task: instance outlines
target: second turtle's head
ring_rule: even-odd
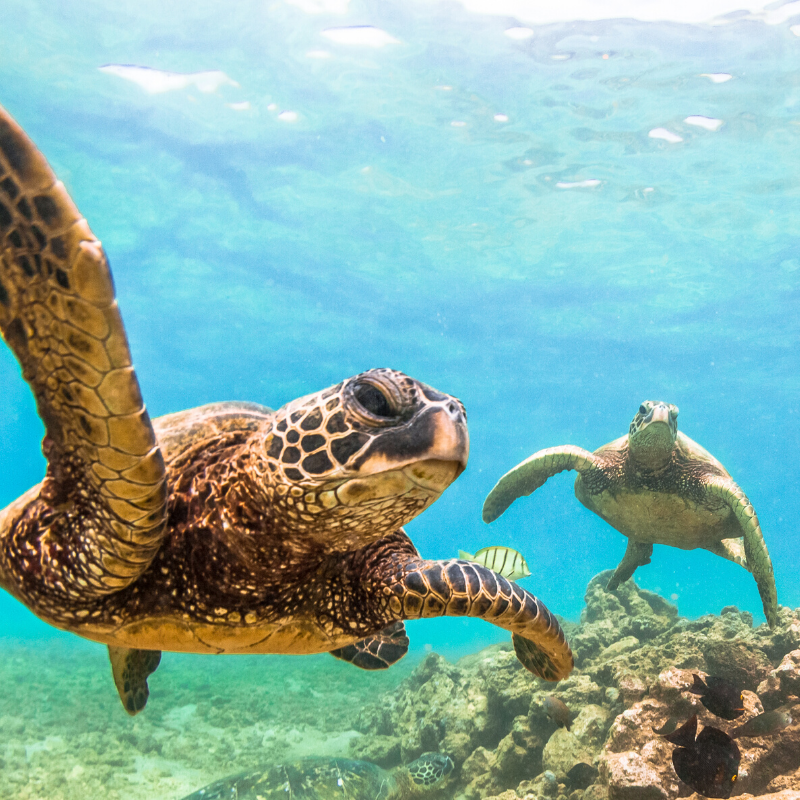
[[[645,400],[640,406],[630,425],[629,434],[629,450],[634,460],[646,468],[655,469],[662,467],[670,460],[677,436],[677,419],[679,411],[677,406],[658,401]]]
[[[335,549],[347,549],[380,538],[402,526],[430,505],[466,467],[469,448],[465,409],[459,401],[392,369],[375,369],[348,379],[335,386],[291,402],[275,412],[273,424],[263,443],[269,474],[264,476],[273,509],[295,529],[305,531]]]
[[[454,762],[446,755],[435,752],[429,752],[423,754],[406,767],[413,786],[418,790],[438,788],[454,769]]]

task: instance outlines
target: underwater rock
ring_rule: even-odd
[[[780,791],[757,796],[757,800],[800,800],[800,790],[790,789]],[[741,800],[756,800],[756,796],[749,794],[736,795]],[[693,794],[687,800],[706,800],[701,795]]]
[[[584,706],[573,720],[571,731],[578,741],[588,750],[596,752],[604,741],[611,723],[611,715],[609,711],[601,706],[591,703]]]
[[[769,675],[758,687],[758,693],[766,710],[771,710],[794,699],[800,703],[800,650],[795,650],[786,654],[777,668],[771,671]]]
[[[350,756],[355,760],[369,761],[387,769],[397,766],[402,762],[401,755],[401,743],[399,738],[375,734],[370,736],[361,736],[350,740]]]
[[[628,752],[607,754],[601,762],[601,775],[608,787],[608,800],[671,800],[678,795],[677,777],[670,781],[666,767],[668,763],[671,769],[671,746],[668,760],[663,759],[656,764],[647,755],[632,751]]]
[[[459,765],[481,742],[481,734],[487,727],[487,698],[476,676],[467,677],[464,672],[437,654],[429,654],[393,695],[383,699],[381,703],[363,709],[355,726],[363,733],[395,736],[400,742],[400,760],[404,762],[412,761],[424,752],[433,751],[445,752]]]
[[[800,702],[788,710],[794,722],[777,735],[736,740],[743,754],[738,785],[745,791],[756,793],[766,791],[770,782],[782,775],[790,774],[800,769]],[[796,783],[791,788],[800,788],[800,784]]]
[[[495,775],[495,768],[497,761],[495,754],[482,747],[477,747],[464,762],[461,772],[461,781],[467,783],[462,795],[469,800],[481,800],[485,797],[503,791],[502,786],[498,785]]]
[[[558,793],[558,782],[556,776],[551,772],[546,770],[532,781],[520,784],[516,791],[518,795],[526,798],[530,797],[536,800],[544,800],[557,797]]]
[[[542,735],[533,730],[529,718],[524,716],[520,716],[514,719],[511,730],[508,735],[501,740],[495,751],[496,759],[495,772],[502,776],[504,784],[509,781],[517,782],[533,778],[542,771],[542,755],[545,739]]]
[[[730,642],[710,640],[705,647],[703,652],[706,662],[707,673],[725,678],[731,682],[744,688],[755,690],[759,684],[769,673],[772,666],[765,654],[761,651],[753,649],[741,641]]]
[[[640,645],[640,640],[633,636],[627,636],[607,646],[599,655],[597,660],[601,662],[610,660],[618,656],[637,649]]]
[[[641,641],[648,641],[670,629],[678,620],[678,608],[658,595],[641,589],[631,580],[627,581],[612,592],[608,592],[605,587],[613,574],[613,570],[607,570],[594,577],[588,585],[585,597],[586,606],[581,615],[580,631],[570,640],[579,667],[582,659],[596,658],[605,648],[631,636]]]
[[[360,712],[357,729],[375,741],[376,757],[397,758],[391,743],[400,741],[400,761],[411,760],[425,750],[447,752],[461,768],[453,778],[453,796],[465,800],[507,800],[514,798],[565,800],[673,800],[693,793],[677,778],[672,763],[673,746],[654,731],[674,715],[681,724],[696,712],[701,725],[730,730],[765,711],[785,705],[797,722],[775,735],[737,740],[742,753],[737,791],[765,794],[800,788],[800,611],[780,608],[778,628],[753,627],[751,615],[727,606],[720,615],[708,615],[692,621],[680,618],[674,605],[628,581],[611,594],[604,587],[612,573],[608,570],[590,581],[580,624],[567,626],[578,666],[569,678],[554,685],[537,680],[521,667],[508,644],[494,645],[451,664],[437,655],[427,656],[403,684]],[[695,674],[721,676],[743,687],[744,715],[730,723],[713,716],[688,690]],[[585,790],[568,789],[564,783],[567,770],[580,761],[600,768],[596,781]],[[545,713],[544,700],[551,695],[567,705],[572,715],[571,732],[557,726]],[[370,747],[360,741],[352,747]]]
[[[497,795],[480,799],[482,800],[556,800],[559,796],[559,784],[553,772],[545,771],[532,781],[522,781],[515,790],[507,790]]]
[[[592,756],[574,734],[564,728],[558,728],[549,739],[545,745],[542,755],[542,767],[554,773],[561,783],[565,780],[567,772],[576,764],[582,762],[591,762]]]
[[[767,791],[777,793],[785,790],[794,789],[800,791],[797,787],[800,787],[800,769],[796,769],[792,774],[778,776],[767,785]]]
[[[630,670],[620,670],[614,677],[624,705],[628,707],[636,703],[644,696],[647,691],[647,687],[644,681],[638,676]]]

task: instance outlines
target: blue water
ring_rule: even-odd
[[[570,443],[593,449],[623,434],[642,399],[661,399],[680,405],[679,427],[720,459],[755,504],[775,568],[779,603],[800,606],[800,548],[797,455],[800,450],[800,316],[800,39],[791,32],[792,17],[776,25],[734,14],[722,25],[614,20],[533,25],[527,40],[503,33],[525,20],[471,13],[458,3],[353,1],[346,14],[311,14],[292,4],[257,2],[38,2],[5,0],[0,28],[0,100],[42,149],[108,251],[142,389],[152,416],[217,400],[248,399],[274,407],[374,366],[391,366],[461,398],[468,411],[472,447],[468,471],[407,530],[424,556],[445,558],[486,545],[509,544],[525,553],[533,575],[523,583],[557,613],[577,619],[588,580],[623,556],[625,539],[576,502],[569,474],[557,477],[490,527],[480,521],[481,502],[500,475],[538,448]],[[682,614],[692,617],[734,604],[764,621],[755,583],[741,568],[704,552],[656,547],[652,564],[636,571],[639,584],[675,597]],[[9,350],[0,347],[0,508],[42,477],[41,424]],[[478,621],[439,620],[411,625],[412,647],[456,652],[506,638],[506,634]],[[221,70],[230,80],[207,94],[193,85],[155,94],[99,67],[110,64],[143,66],[175,73]],[[10,598],[2,597],[3,635],[35,640],[56,635]],[[341,44],[322,35],[325,28],[374,25],[396,40],[381,47]],[[684,122],[692,114],[723,121],[716,131]],[[702,73],[729,73],[732,79],[716,84]],[[660,127],[682,141],[650,137]]]

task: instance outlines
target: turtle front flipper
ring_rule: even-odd
[[[403,622],[399,621],[388,626],[378,633],[354,643],[329,652],[336,658],[348,662],[362,669],[369,670],[387,669],[406,655],[409,647],[409,641]]]
[[[43,157],[14,120],[0,106],[0,331],[22,367],[23,376],[32,388],[46,431],[43,447],[49,470],[38,496],[12,521],[3,554],[8,571],[24,576],[37,575],[37,591],[64,593],[85,600],[115,592],[131,583],[146,569],[160,545],[166,517],[165,468],[135,375],[106,257],[100,244]]]
[[[514,634],[515,649],[520,660],[528,670],[547,681],[557,681],[567,677],[574,667],[572,654],[558,622],[541,601],[525,590],[496,573],[476,563],[458,560],[444,561],[412,561],[387,581],[383,594],[389,595],[389,610],[396,619],[414,619],[444,616],[468,616],[481,618]],[[526,641],[518,645],[519,638]]]
[[[114,681],[125,709],[132,717],[145,707],[149,694],[147,679],[158,667],[161,657],[161,651],[131,649],[122,647],[108,646]]]
[[[512,503],[520,497],[529,495],[544,484],[548,478],[566,470],[574,470],[583,473],[594,468],[599,471],[600,461],[593,453],[575,446],[567,445],[559,447],[545,449],[537,452],[505,474],[490,492],[483,505],[482,517],[485,522],[489,523],[500,517]]]
[[[649,564],[650,562],[653,550],[653,545],[648,543],[639,543],[629,539],[624,556],[607,585],[607,591],[614,591],[623,583],[630,579],[637,568]]]
[[[770,628],[775,628],[778,622],[777,593],[771,561],[755,510],[746,495],[734,481],[720,476],[714,476],[708,480],[705,487],[707,494],[722,500],[730,507],[743,531],[743,541],[748,570],[751,572],[756,581],[766,619]]]

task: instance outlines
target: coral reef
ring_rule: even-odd
[[[554,685],[538,680],[520,666],[509,644],[493,646],[452,663],[433,653],[416,662],[413,654],[386,672],[364,672],[327,656],[214,658],[168,654],[151,682],[151,700],[146,712],[131,720],[124,712],[113,689],[105,648],[69,636],[27,647],[5,639],[0,678],[8,690],[0,695],[0,800],[152,800],[174,800],[227,775],[309,755],[363,758],[389,769],[434,749],[450,754],[457,766],[447,795],[455,800],[658,800],[701,799],[677,779],[671,763],[672,746],[653,731],[675,713],[681,721],[696,712],[701,723],[731,731],[765,709],[788,708],[795,722],[772,737],[737,739],[742,755],[734,796],[764,800],[800,800],[800,610],[781,609],[778,629],[753,628],[751,615],[729,608],[691,622],[680,617],[674,606],[630,581],[611,594],[604,589],[610,571],[590,581],[580,624],[563,623],[576,655],[576,669],[569,679]],[[693,672],[723,676],[743,686],[746,714],[730,723],[713,716],[687,691]],[[548,695],[562,700],[572,712],[569,732],[549,719],[544,702]],[[578,762],[593,766],[571,771]]]
[[[430,749],[448,753],[456,763],[454,799],[463,800],[671,800],[678,797],[700,798],[676,777],[671,760],[673,746],[653,731],[675,713],[683,721],[696,712],[700,723],[729,731],[760,713],[782,706],[789,710],[795,722],[777,735],[737,740],[742,753],[736,796],[776,800],[800,800],[800,610],[780,609],[780,625],[772,632],[764,624],[754,629],[751,615],[730,607],[692,622],[678,616],[677,608],[656,594],[640,589],[632,579],[610,594],[604,588],[612,572],[596,575],[587,588],[586,603],[579,625],[564,624],[576,656],[576,668],[570,678],[554,686],[536,679],[521,667],[509,645],[496,645],[452,664],[436,654],[429,655],[397,690],[361,710],[354,727],[367,735],[350,742],[352,754],[388,766],[412,759]],[[692,672],[719,675],[743,687],[745,714],[732,724],[713,716],[685,688],[692,685]],[[561,699],[573,712],[571,731],[559,727],[546,716],[543,704],[549,694]],[[593,784],[576,788],[567,773],[581,761],[598,768]]]

